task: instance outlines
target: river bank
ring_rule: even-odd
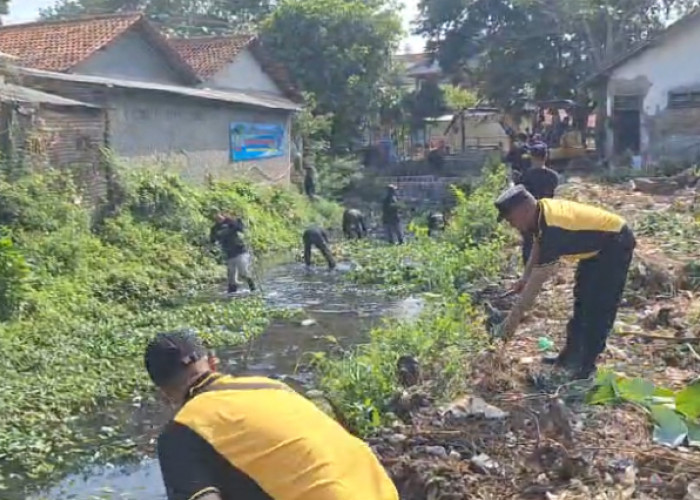
[[[442,243],[425,241],[385,258],[366,258],[355,279],[386,282],[390,287],[429,289],[434,293],[433,303],[414,326],[401,323],[375,330],[369,343],[321,367],[324,387],[345,409],[371,443],[399,487],[403,499],[528,498],[555,500],[600,499],[695,499],[700,471],[698,424],[700,393],[700,359],[697,355],[700,304],[696,284],[698,226],[693,191],[679,191],[670,196],[643,195],[626,185],[609,185],[574,178],[564,186],[560,196],[605,206],[624,215],[638,234],[639,246],[614,334],[600,363],[598,380],[570,385],[538,362],[548,341],[561,346],[571,306],[573,268],[565,265],[545,288],[514,341],[505,349],[487,342],[483,321],[487,319],[481,304],[485,301],[505,312],[510,302],[498,298],[518,274],[508,262],[518,248],[506,237],[496,249],[474,237],[473,230],[484,226],[482,216],[491,217],[484,192],[483,206],[474,198],[461,208],[469,216],[452,229],[477,247],[480,255],[496,252],[493,267],[480,265],[469,253],[456,257],[456,242],[448,231]],[[362,411],[353,410],[358,401],[366,401]],[[447,278],[429,279],[437,273]]]
[[[121,429],[107,424],[96,427],[82,424],[106,411],[113,401],[136,401],[152,389],[142,366],[143,345],[158,331],[186,328],[196,329],[212,347],[244,345],[262,333],[273,318],[289,315],[256,296],[202,302],[196,298],[209,289],[223,296],[225,269],[207,243],[212,214],[222,209],[240,215],[248,222],[250,243],[257,258],[298,248],[302,228],[311,223],[336,223],[340,208],[329,202],[310,203],[303,197],[284,190],[235,183],[193,188],[170,176],[136,171],[126,177],[116,204],[96,212],[82,204],[80,195],[66,176],[49,172],[45,177],[33,176],[11,183],[0,182],[0,306],[0,352],[4,378],[0,384],[0,406],[4,413],[0,426],[0,489],[13,490],[18,484],[39,483],[83,464],[87,457],[102,459],[133,454],[134,443],[112,439]]]

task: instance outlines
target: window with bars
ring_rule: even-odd
[[[669,92],[668,107],[673,109],[692,108],[700,107],[700,91],[685,91],[683,92]]]

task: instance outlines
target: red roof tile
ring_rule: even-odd
[[[48,21],[4,26],[0,27],[0,51],[18,58],[20,64],[32,68],[64,72],[85,60],[98,50],[107,45],[142,19],[142,14],[131,14],[108,15],[59,21]]]
[[[193,68],[200,78],[206,79],[212,76],[234,60],[239,53],[250,45],[255,38],[255,35],[246,34],[240,35],[205,37],[197,37],[185,39],[173,38],[169,40],[171,44],[185,61]]]

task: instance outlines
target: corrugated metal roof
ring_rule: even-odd
[[[19,68],[17,72],[28,76],[53,80],[66,81],[120,88],[160,92],[187,97],[236,104],[242,104],[256,107],[292,111],[300,110],[299,106],[287,98],[266,93],[246,91],[202,89],[140,81],[82,75],[58,73],[27,68]]]
[[[58,96],[33,89],[12,84],[4,83],[0,85],[0,101],[9,102],[22,102],[40,104],[47,104],[55,106],[68,107],[80,107],[98,109],[100,108],[94,105]]]

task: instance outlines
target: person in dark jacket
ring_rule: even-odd
[[[240,218],[220,213],[215,216],[215,223],[211,229],[210,234],[210,242],[219,244],[226,259],[227,265],[228,293],[235,293],[238,289],[238,278],[240,277],[246,281],[250,290],[254,291],[256,288],[251,271],[251,256],[243,239],[244,225]]]
[[[364,217],[361,211],[354,209],[348,209],[343,213],[342,226],[344,235],[349,239],[361,239],[367,235],[367,229]]]
[[[307,196],[312,200],[314,200],[316,196],[316,180],[317,174],[314,166],[308,163],[304,163],[304,168],[305,173],[304,180],[304,191]]]
[[[389,185],[384,199],[382,205],[382,218],[388,241],[392,244],[403,244],[404,240],[400,221],[399,204],[397,194],[397,186],[393,185]]]
[[[428,236],[432,237],[436,233],[444,231],[446,227],[446,220],[444,214],[440,212],[431,212],[428,217]]]
[[[531,195],[537,200],[545,198],[554,198],[556,188],[558,187],[559,179],[558,174],[546,166],[547,148],[544,143],[537,143],[532,145],[530,149],[531,165],[529,169],[522,174],[520,182]],[[533,243],[533,237],[531,233],[527,233],[523,235],[522,250],[522,256],[524,265],[526,265],[531,254]]]
[[[312,247],[315,247],[322,253],[328,264],[329,270],[333,270],[336,266],[336,264],[329,247],[330,242],[328,234],[324,229],[317,227],[311,227],[304,231],[303,235],[304,253],[304,262],[308,269],[311,265],[311,253]]]
[[[519,133],[514,141],[512,142],[511,147],[504,161],[510,166],[511,170],[512,178],[515,183],[519,183],[522,175],[530,166],[530,154],[527,135],[523,133]]]

